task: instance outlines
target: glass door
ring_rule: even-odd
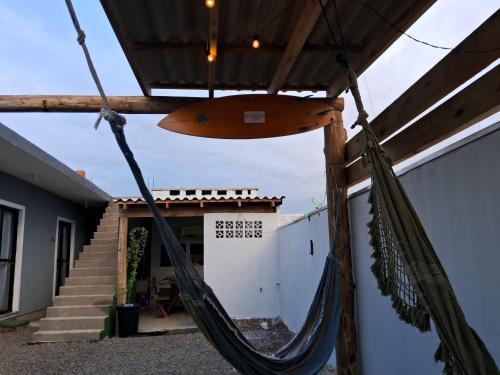
[[[58,295],[59,293],[59,288],[64,285],[65,278],[69,276],[70,264],[71,238],[71,234],[72,224],[64,221],[59,221],[58,228],[57,256],[56,273],[56,289],[55,294]]]
[[[12,311],[13,292],[15,271],[16,249],[17,231],[18,211],[4,206],[0,206],[0,314],[6,313]]]

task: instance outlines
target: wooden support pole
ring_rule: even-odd
[[[117,303],[122,304],[126,303],[126,295],[127,273],[127,251],[128,229],[128,217],[120,217],[119,222],[118,249],[117,272]]]
[[[347,188],[345,174],[345,146],[347,139],[347,133],[343,126],[342,113],[335,110],[335,120],[333,124],[324,128],[325,145],[324,149],[326,166],[326,180],[329,234],[330,238],[334,236],[335,222],[335,191],[342,191],[340,222],[337,235],[337,256],[340,275],[340,284],[341,322],[336,344],[337,375],[359,375],[357,332],[355,320],[355,301],[353,271],[350,243],[347,198]]]

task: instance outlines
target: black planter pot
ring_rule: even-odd
[[[126,337],[130,336],[137,335],[138,331],[139,322],[140,304],[125,304],[117,306],[118,324],[118,333],[119,337]]]

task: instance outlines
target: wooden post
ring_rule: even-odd
[[[127,272],[127,250],[128,228],[128,217],[120,217],[119,222],[118,249],[117,272],[117,303],[122,304],[126,303],[126,294]]]
[[[340,190],[342,194],[341,205],[341,215],[337,238],[337,255],[340,274],[341,302],[341,323],[336,345],[337,375],[359,375],[358,350],[354,303],[355,302],[349,229],[347,198],[347,188],[345,176],[345,146],[347,139],[346,131],[343,126],[342,115],[341,111],[336,110],[334,123],[324,128],[325,147],[324,149],[326,165],[326,180],[328,211],[329,234],[331,239],[334,233],[335,221],[335,191]]]

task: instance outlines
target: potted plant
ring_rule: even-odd
[[[126,303],[117,306],[118,322],[118,329],[119,337],[126,337],[138,334],[140,304],[136,303],[136,287],[138,266],[144,254],[145,247],[147,242],[148,232],[146,228],[142,227],[135,227],[129,233],[129,244],[127,256],[127,280],[125,293],[126,297]]]

